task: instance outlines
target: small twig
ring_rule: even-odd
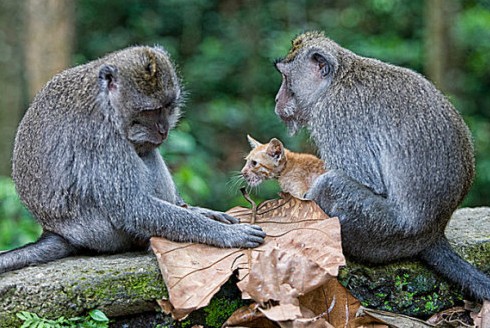
[[[252,211],[251,224],[255,224],[256,220],[257,205],[251,198],[248,194],[245,188],[241,188],[240,190],[246,200],[250,203],[252,207]],[[249,270],[251,270],[252,262],[252,251],[253,250],[249,249],[247,251],[248,266]]]
[[[241,188],[240,190],[246,200],[251,204],[252,208],[252,213],[251,224],[255,224],[256,219],[257,205],[251,198],[248,194],[245,188]]]

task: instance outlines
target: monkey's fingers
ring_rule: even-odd
[[[250,241],[246,243],[245,243],[243,247],[244,248],[254,248],[259,246],[264,242],[256,242]]]
[[[256,225],[245,224],[241,224],[241,225],[246,227],[247,228],[247,232],[249,235],[249,236],[254,238],[254,240],[262,240],[261,243],[262,243],[264,238],[266,237],[266,233],[264,232],[260,226]],[[260,239],[255,239],[255,238],[259,238]]]
[[[222,212],[214,211],[210,210],[208,211],[200,213],[204,215],[207,217],[216,221],[227,224],[234,224],[239,223],[238,219],[232,216]]]
[[[260,226],[256,225],[247,225],[254,230],[251,230],[258,236],[262,236],[260,237],[265,238],[266,234],[262,229]]]
[[[220,222],[225,223],[231,224],[235,224],[239,223],[239,220],[236,218],[228,214],[220,212],[215,212],[215,217],[214,219]]]
[[[192,211],[200,214],[206,216],[206,217],[219,222],[227,224],[234,224],[239,223],[239,220],[232,216],[222,212],[200,207],[190,207],[188,208]]]
[[[263,243],[266,235],[264,231],[259,226],[247,224],[238,224],[236,225],[230,225],[226,228],[227,232],[224,242],[225,246],[223,247],[230,247],[251,248],[256,247]]]

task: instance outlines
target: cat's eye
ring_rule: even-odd
[[[251,164],[254,168],[257,164],[258,163],[254,160],[253,161],[252,159]]]

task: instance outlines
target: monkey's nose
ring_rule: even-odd
[[[160,134],[163,139],[166,139],[168,136],[168,129],[166,125],[162,124],[157,124],[157,129],[159,134]]]

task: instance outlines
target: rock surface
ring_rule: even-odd
[[[424,318],[460,303],[465,298],[459,287],[449,283],[419,261],[413,260],[394,263],[381,266],[366,266],[351,262],[340,272],[339,279],[352,293],[356,297],[367,307]],[[484,272],[490,275],[490,208],[486,207],[479,208],[465,208],[457,210],[453,215],[446,229],[446,235],[454,249],[458,254]]]
[[[21,311],[29,311],[48,318],[71,317],[85,314],[87,310],[97,308],[104,311],[109,317],[153,311],[158,307],[154,300],[164,298],[166,291],[154,254],[133,253],[110,256],[86,257],[73,257],[34,267],[30,267],[0,275],[0,327],[20,327],[20,322],[14,315]]]
[[[154,255],[147,253],[132,253],[110,256],[86,257],[73,257],[35,267],[31,267],[0,275],[0,327],[19,327],[21,322],[14,315],[21,311],[34,312],[41,316],[50,318],[79,316],[85,314],[87,310],[98,308],[111,317],[125,316],[148,312],[154,312],[158,307],[155,300],[165,297],[166,291]],[[355,263],[350,263],[343,269],[339,278],[365,306],[422,317],[450,307],[464,298],[458,288],[449,284],[417,261],[407,261],[382,266],[368,267]],[[464,208],[455,212],[446,233],[456,251],[467,260],[488,274],[490,273],[490,208]]]

